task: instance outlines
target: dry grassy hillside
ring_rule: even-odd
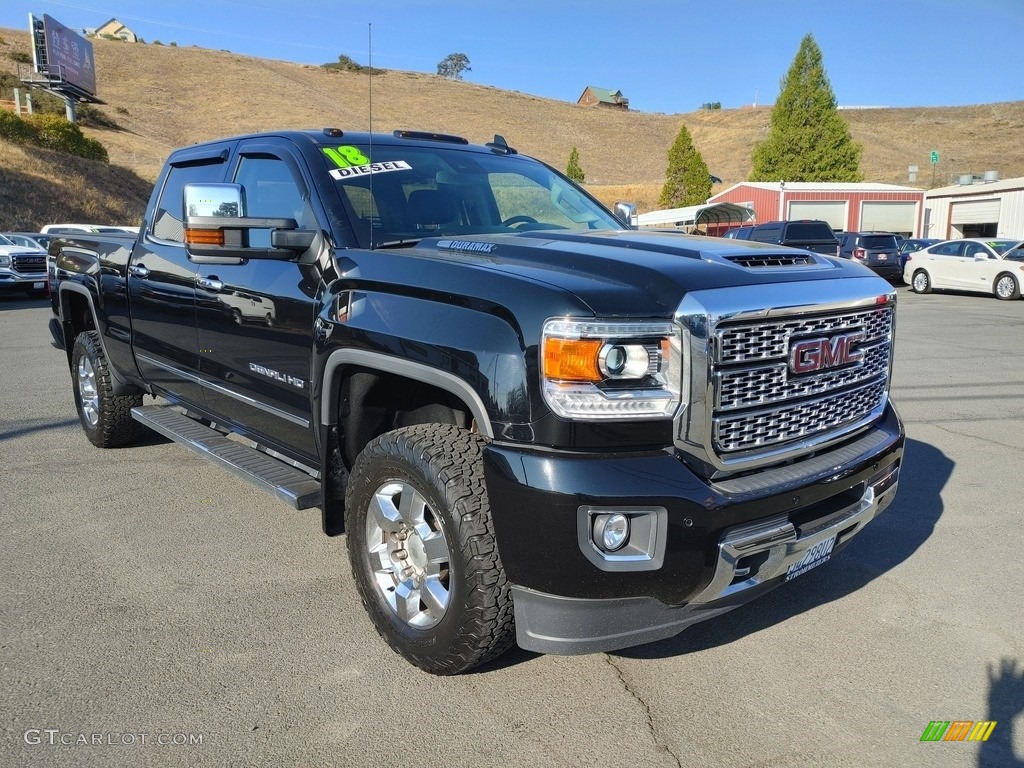
[[[502,133],[512,145],[564,169],[572,147],[577,147],[589,187],[603,199],[630,197],[650,210],[664,177],[668,149],[684,122],[712,172],[728,185],[748,177],[752,145],[764,135],[771,115],[768,109],[726,110],[669,115],[598,109],[415,73],[388,71],[372,79],[373,128],[386,131],[401,127],[460,134],[474,141],[488,141],[494,133]],[[94,40],[101,107],[123,130],[85,130],[106,145],[112,162],[152,181],[171,148],[225,135],[274,128],[338,127],[363,130],[369,126],[370,80],[365,74],[330,71],[318,67],[248,57],[222,51]],[[905,184],[907,164],[920,165],[922,186],[931,183],[928,151],[938,149],[943,155],[936,182],[944,185],[956,174],[997,168],[1003,177],[1024,176],[1024,155],[1019,148],[1019,127],[1024,121],[1024,102],[967,107],[864,110],[843,112],[855,139],[863,144],[862,172],[867,180]],[[0,70],[16,71],[11,51],[28,51],[28,33],[0,28]]]

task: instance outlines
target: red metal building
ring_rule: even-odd
[[[922,229],[923,203],[923,189],[876,183],[750,182],[741,182],[708,199],[709,203],[729,202],[749,205],[754,209],[757,223],[780,220],[819,219],[826,221],[837,231],[887,231],[910,237],[919,237]]]

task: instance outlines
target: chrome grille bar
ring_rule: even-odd
[[[676,317],[684,331],[683,366],[687,373],[683,406],[676,418],[676,447],[712,479],[803,457],[832,448],[861,433],[883,415],[887,406],[894,338],[896,297],[891,285],[874,277],[799,282],[692,292],[684,298]]]

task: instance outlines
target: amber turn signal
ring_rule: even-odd
[[[598,365],[598,355],[603,343],[600,339],[570,339],[548,338],[544,340],[543,357],[543,372],[547,379],[558,381],[600,382],[602,378]]]
[[[185,229],[185,243],[189,245],[209,245],[224,246],[224,234],[222,230],[216,229],[212,230],[204,229]]]

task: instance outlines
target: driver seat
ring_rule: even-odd
[[[438,230],[445,226],[459,223],[459,210],[455,197],[449,191],[438,189],[421,189],[410,192],[407,210],[409,221],[414,224],[416,229],[423,230]]]

